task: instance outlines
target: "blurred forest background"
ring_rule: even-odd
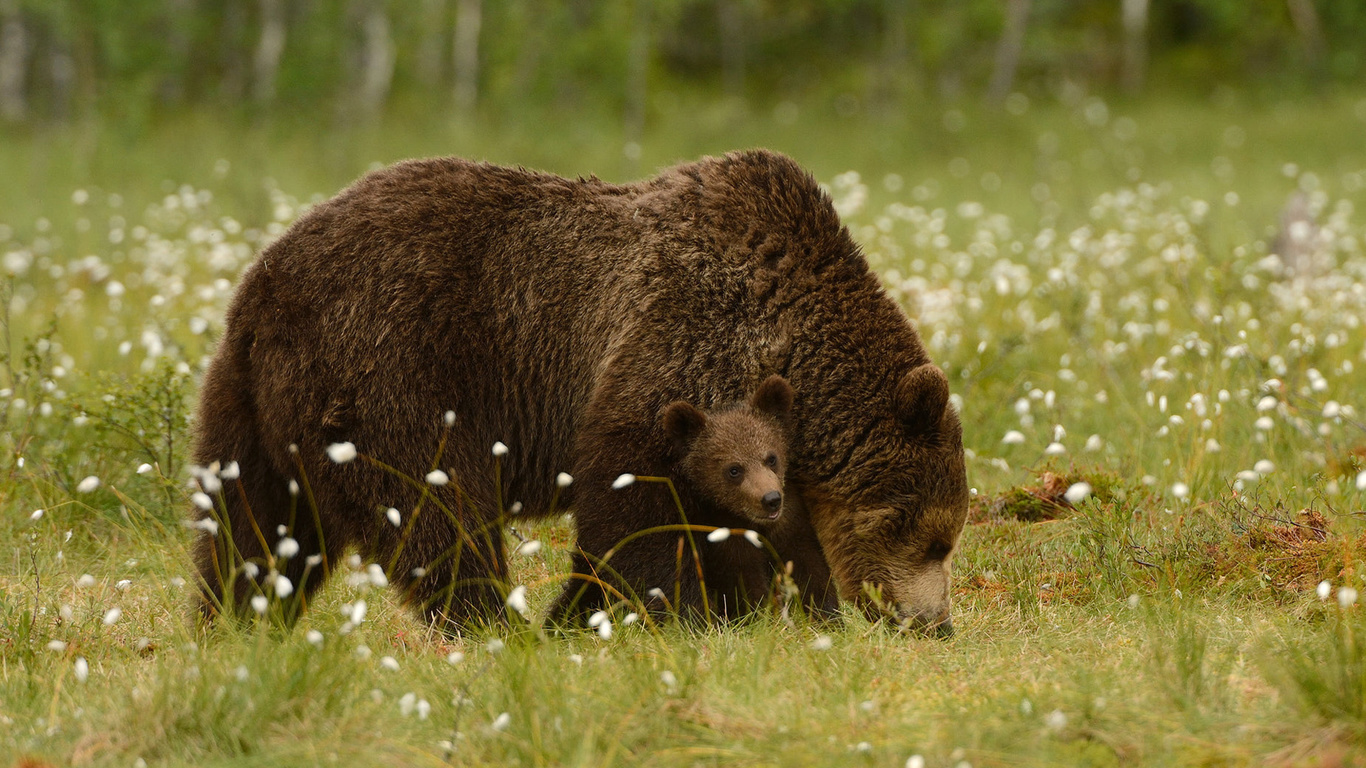
[[[1366,3],[1359,0],[500,0],[0,0],[0,169],[11,183],[0,191],[0,220],[20,227],[84,185],[126,193],[134,204],[156,199],[169,183],[223,181],[239,215],[270,210],[263,178],[299,196],[332,192],[373,164],[417,155],[458,154],[616,180],[639,177],[678,160],[759,143],[789,152],[825,179],[850,169],[943,178],[947,159],[959,156],[1004,178],[976,190],[1021,196],[1040,178],[1054,184],[1055,146],[1081,154],[1098,139],[1068,132],[1075,123],[1098,128],[1125,113],[1143,126],[1137,140],[1171,157],[1166,167],[1115,154],[1115,173],[1095,183],[1133,182],[1138,164],[1150,175],[1198,165],[1206,170],[1231,124],[1248,133],[1248,153],[1260,144],[1258,130],[1320,122],[1323,142],[1271,136],[1282,147],[1302,146],[1307,163],[1329,162],[1366,118],[1360,85],[1366,72]],[[1013,170],[1013,157],[1043,153],[1045,165]],[[1120,122],[1120,141],[1135,132]]]
[[[617,110],[628,129],[640,130],[658,104],[687,91],[701,91],[757,108],[821,97],[840,113],[896,111],[909,99],[978,97],[999,102],[1014,90],[1047,90],[1072,81],[1092,89],[1138,93],[1155,86],[1202,92],[1217,84],[1279,88],[1357,80],[1366,69],[1366,4],[1358,0],[643,0],[47,0],[0,0],[0,119],[9,124],[38,125],[90,115],[137,125],[190,106],[213,106],[251,119],[298,110],[327,113],[340,122],[364,121],[392,107],[419,105],[458,117],[516,111],[530,105]]]

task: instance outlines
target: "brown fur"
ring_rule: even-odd
[[[521,500],[527,514],[549,514],[556,472],[568,470],[577,478],[560,502],[575,505],[579,539],[576,571],[583,573],[633,531],[678,522],[673,502],[643,482],[616,492],[609,485],[620,473],[665,474],[670,443],[657,418],[665,404],[682,399],[706,408],[737,400],[775,372],[802,394],[793,408],[782,555],[795,561],[813,605],[829,605],[828,573],[846,598],[862,599],[864,582],[879,584],[884,601],[901,616],[927,624],[948,614],[948,559],[966,517],[967,495],[959,422],[945,402],[948,381],[930,362],[911,323],[880,286],[815,180],[784,156],[752,150],[678,166],[644,182],[618,186],[448,158],[403,163],[371,174],[301,217],[245,274],[227,316],[227,331],[203,384],[194,457],[198,463],[238,461],[243,475],[225,491],[226,525],[201,544],[197,560],[211,597],[223,595],[217,569],[233,546],[249,559],[266,560],[257,529],[273,548],[276,525],[289,525],[302,550],[283,570],[308,594],[348,546],[392,567],[391,580],[431,614],[459,620],[498,609],[498,582],[506,577],[499,505]],[[703,598],[694,571],[675,566],[675,535],[644,536],[614,552],[604,579],[636,593],[678,582],[683,604],[699,608]],[[451,472],[451,485],[420,488],[370,462],[367,456],[418,479],[436,465]],[[328,443],[353,441],[363,458],[338,466],[323,453]],[[402,511],[407,540],[381,516],[389,505]],[[327,559],[305,579],[305,556],[326,548]],[[497,440],[511,448],[497,466],[489,448]],[[305,488],[296,508],[286,486],[292,478]],[[243,580],[233,592],[243,601],[252,587]]]

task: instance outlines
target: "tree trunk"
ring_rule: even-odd
[[[745,96],[746,64],[744,30],[744,11],[740,0],[718,0],[718,22],[720,34],[720,50],[724,92],[728,98],[743,101]]]
[[[416,68],[418,79],[422,85],[428,88],[434,88],[440,85],[443,73],[445,30],[447,15],[447,0],[423,0],[422,9],[423,29],[417,53]]]
[[[1307,58],[1312,69],[1319,69],[1322,63],[1325,46],[1322,28],[1313,0],[1287,0],[1289,12],[1293,23],[1302,40]]]
[[[1005,24],[1002,35],[997,47],[993,72],[988,89],[988,99],[991,103],[998,104],[1002,103],[1012,90],[1023,48],[1028,18],[1032,0],[1007,0]]]
[[[260,0],[259,4],[261,15],[261,34],[253,58],[252,98],[257,104],[264,105],[273,101],[276,95],[276,82],[280,63],[286,39],[286,30],[284,0]]]
[[[910,14],[910,0],[884,0],[884,33],[879,94],[876,102],[887,112],[896,112],[903,106],[905,96],[910,86],[908,29]]]
[[[1148,53],[1147,33],[1149,10],[1149,0],[1122,0],[1122,22],[1124,33],[1122,60],[1121,82],[1124,89],[1131,94],[1139,92],[1145,82]]]
[[[627,158],[633,162],[639,158],[639,143],[643,134],[648,94],[648,73],[650,54],[650,0],[635,0],[633,4],[632,28],[628,53],[628,67],[626,89],[625,132],[628,143]]]
[[[477,105],[478,95],[478,86],[479,42],[482,17],[481,0],[457,0],[456,24],[453,41],[453,54],[455,69],[455,98],[457,107],[462,113],[471,114]]]
[[[167,37],[166,41],[167,55],[162,67],[163,71],[160,87],[160,97],[164,103],[179,103],[185,99],[186,82],[190,68],[193,42],[191,30],[194,19],[198,11],[195,0],[166,0],[166,25]]]
[[[358,103],[361,113],[367,117],[372,117],[379,113],[385,103],[391,86],[395,61],[395,51],[384,0],[371,0],[363,22],[363,36]]]
[[[29,34],[16,0],[0,0],[0,118],[8,122],[19,122],[28,117],[28,94],[27,81],[30,46]]]

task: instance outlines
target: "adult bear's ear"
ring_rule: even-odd
[[[937,366],[927,363],[912,369],[902,376],[894,391],[894,404],[897,414],[909,432],[913,434],[925,433],[940,423],[949,399],[949,385],[945,373]]]
[[[685,446],[702,431],[706,424],[706,415],[688,402],[677,401],[668,405],[661,413],[661,423],[664,430],[671,440],[680,446]]]
[[[765,379],[754,392],[749,401],[751,408],[780,421],[786,421],[791,412],[794,398],[794,392],[788,381],[782,376],[775,374]]]

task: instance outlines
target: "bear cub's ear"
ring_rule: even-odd
[[[682,401],[677,401],[668,405],[661,413],[661,424],[666,434],[678,445],[685,446],[702,431],[706,424],[706,415],[701,411],[689,403]]]
[[[924,433],[937,426],[942,418],[949,399],[949,386],[947,378],[943,371],[935,365],[927,363],[914,368],[903,375],[894,392],[894,403],[897,413],[908,431],[913,434]]]
[[[749,404],[754,410],[769,416],[781,422],[786,421],[793,407],[794,395],[793,389],[787,380],[779,375],[775,374],[770,376],[762,382],[750,398]]]

